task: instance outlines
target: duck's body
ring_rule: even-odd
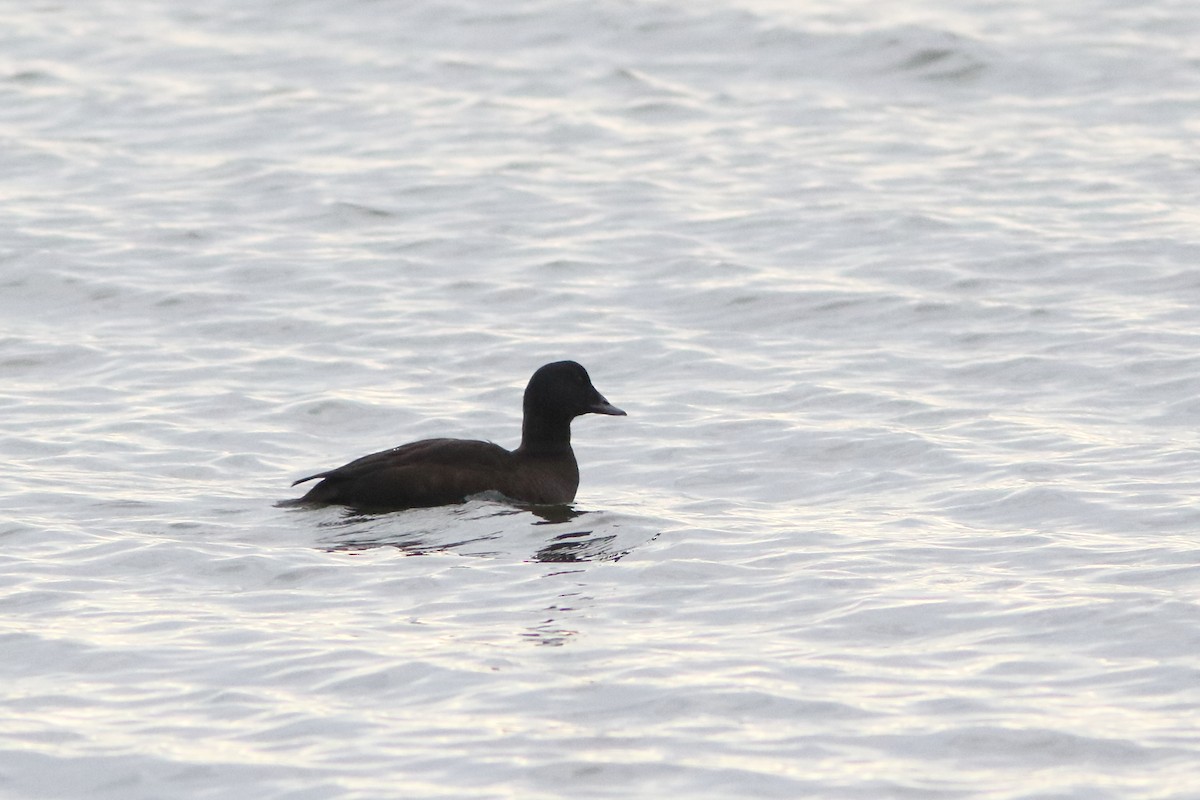
[[[574,500],[579,481],[578,467],[570,442],[570,425],[574,417],[587,413],[626,415],[596,391],[583,367],[572,361],[550,363],[536,371],[526,388],[521,446],[511,451],[490,442],[443,438],[417,441],[356,459],[338,468],[299,479],[293,485],[320,478],[321,482],[291,504],[340,504],[362,509],[400,509],[454,504],[483,492],[498,492],[514,500],[534,504],[564,504]]]
[[[360,458],[336,469],[304,478],[295,483],[321,478],[320,482],[300,500],[305,503],[340,504],[363,508],[413,508],[458,503],[473,495],[493,490],[514,499],[537,504],[569,504],[574,498],[580,477],[572,450],[549,456],[532,456],[520,450],[510,451],[498,445],[483,441],[440,438],[417,441]]]

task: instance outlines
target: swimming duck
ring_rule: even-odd
[[[542,366],[532,375],[524,394],[521,445],[511,451],[488,441],[441,438],[421,440],[362,457],[337,468],[298,479],[292,485],[321,480],[301,498],[285,501],[285,505],[344,505],[363,510],[387,510],[456,504],[482,492],[498,492],[515,501],[533,504],[566,504],[574,500],[579,481],[578,467],[570,442],[570,428],[573,418],[588,413],[623,416],[627,413],[611,404],[595,389],[586,370],[574,361],[559,361]]]

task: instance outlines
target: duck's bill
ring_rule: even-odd
[[[619,416],[627,416],[625,411],[611,404],[602,397],[598,401],[594,403],[588,408],[591,413]]]

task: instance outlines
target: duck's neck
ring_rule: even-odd
[[[571,418],[550,417],[526,413],[523,420],[521,444],[518,451],[531,455],[553,455],[568,454],[572,452],[570,443],[571,431]]]

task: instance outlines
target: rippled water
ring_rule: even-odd
[[[37,3],[7,8],[0,32],[0,409],[0,544],[0,796],[18,798],[499,798],[503,797],[1200,798],[1200,508],[1200,235],[1200,7],[1182,2],[987,3],[597,2],[306,3]],[[629,418],[580,418],[574,428],[583,481],[573,512],[539,516],[492,501],[376,516],[274,508],[295,478],[413,438],[442,435],[518,440],[521,389],[539,364],[575,357]]]

